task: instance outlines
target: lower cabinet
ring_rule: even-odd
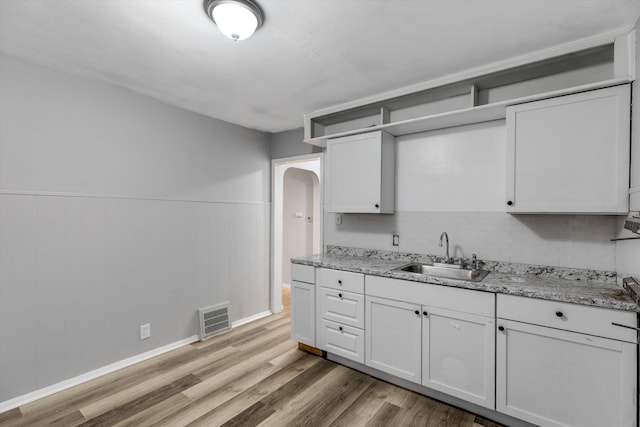
[[[494,309],[494,298],[492,294],[460,289],[449,289],[436,285],[379,278],[375,278],[371,282],[367,281],[367,291],[383,295],[389,291],[397,297],[404,294],[407,298],[403,301],[377,296],[365,295],[366,307],[366,349],[365,353],[366,365],[387,373],[425,386],[491,409],[495,409],[495,344]],[[455,310],[451,308],[477,310],[473,313]],[[410,303],[409,300],[421,302],[422,304]]]
[[[496,410],[506,414],[542,426],[630,426],[636,426],[637,342],[633,330],[619,327],[614,324],[636,325],[635,313],[625,312],[498,295],[498,314],[527,319],[535,324],[501,318],[497,318],[496,345]],[[585,324],[590,324],[589,329],[621,339],[615,339],[567,330],[585,328]],[[566,329],[557,329],[561,325]]]
[[[312,284],[305,283],[292,280],[291,287],[291,333],[292,339],[301,343],[314,347],[316,346],[315,304],[315,286]]]
[[[315,287],[313,270],[299,271],[292,281],[292,333],[293,339],[354,361],[394,376],[540,426],[614,426],[637,427],[638,336],[635,330],[638,320],[636,313],[558,302],[484,292],[326,269],[320,269]]]

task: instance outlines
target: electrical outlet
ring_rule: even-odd
[[[393,246],[399,246],[399,234],[398,232],[394,232],[393,235],[393,240],[392,242]]]
[[[140,340],[150,338],[151,334],[151,331],[150,324],[144,324],[139,327],[140,333]]]
[[[335,224],[337,225],[341,225],[342,223],[342,213],[336,213],[335,216]]]

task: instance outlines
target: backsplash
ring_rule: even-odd
[[[619,219],[615,216],[567,215],[513,215],[502,212],[397,212],[393,215],[357,214],[342,214],[342,224],[336,225],[335,214],[324,213],[324,244],[411,253],[444,255],[444,248],[438,246],[440,234],[446,230],[449,236],[451,256],[470,258],[475,252],[479,259],[526,264],[607,271],[616,271],[615,244],[609,240],[615,238],[619,231]],[[400,236],[400,244],[396,248],[392,244],[392,234],[395,230]]]

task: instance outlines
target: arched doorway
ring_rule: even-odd
[[[284,280],[288,278],[288,267],[290,257],[304,255],[299,253],[303,245],[313,253],[318,253],[322,251],[322,195],[321,187],[322,179],[322,153],[272,160],[272,242],[271,307],[272,312],[277,313],[282,312],[282,287]],[[289,180],[288,188],[298,194],[309,189],[308,183],[311,182],[312,194],[306,194],[303,200],[295,200],[296,194],[285,195],[285,174]],[[301,206],[285,213],[285,197],[292,200],[288,200],[290,206]],[[295,231],[306,233],[296,241]],[[285,227],[287,227],[287,237],[289,241],[285,243]],[[310,234],[310,245],[308,236],[307,229]],[[302,210],[303,202],[306,207]],[[311,209],[306,202],[310,202]]]

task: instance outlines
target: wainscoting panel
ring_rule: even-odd
[[[197,308],[229,300],[231,322],[269,310],[269,249],[270,203],[199,202],[168,200],[15,193],[0,195],[0,384],[0,402],[197,334],[198,329]],[[139,325],[151,323],[151,338],[139,340]]]

